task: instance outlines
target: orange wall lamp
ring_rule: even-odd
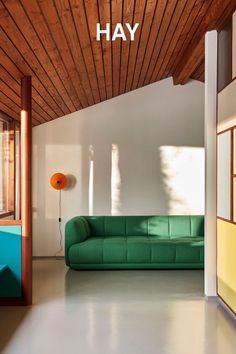
[[[57,190],[61,190],[65,188],[67,185],[68,181],[66,176],[62,173],[56,173],[52,175],[50,179],[50,183],[53,188]]]
[[[59,201],[58,210],[59,214],[58,218],[60,239],[60,247],[56,253],[53,255],[56,257],[60,254],[63,249],[62,242],[63,236],[62,238],[61,221],[62,221],[61,216],[61,191],[67,187],[68,183],[68,178],[62,173],[56,173],[52,175],[50,179],[50,183],[53,189],[59,190]]]

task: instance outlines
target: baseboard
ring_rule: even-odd
[[[63,256],[33,256],[33,260],[41,260],[39,259],[44,260],[51,260],[49,259],[54,260],[64,260],[65,257]]]
[[[205,299],[208,301],[214,301],[218,300],[218,296],[217,295],[213,296],[209,296],[205,295]]]
[[[235,322],[236,320],[236,314],[225,302],[219,295],[218,297],[218,302],[230,316]]]

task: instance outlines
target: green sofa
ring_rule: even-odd
[[[65,259],[68,266],[73,269],[200,269],[204,267],[204,216],[79,216],[67,221],[65,229]]]

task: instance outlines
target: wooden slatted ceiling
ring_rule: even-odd
[[[33,76],[33,124],[37,125],[92,105],[159,80],[172,76],[176,84],[184,84],[191,78],[204,82],[204,34],[208,29],[220,29],[236,8],[236,0],[0,0],[0,110],[14,118],[19,120],[20,106],[20,80],[23,75]],[[121,41],[121,39],[111,42],[102,37],[101,42],[96,41],[96,25],[98,21],[104,29],[106,23],[110,23],[113,31],[117,23],[139,24],[134,41]]]

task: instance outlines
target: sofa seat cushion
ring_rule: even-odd
[[[149,236],[128,236],[127,239],[127,263],[150,263],[152,258],[152,245],[151,240]]]
[[[194,241],[192,237],[183,237],[185,238],[180,238],[173,240],[163,240],[152,238],[152,262],[163,263],[198,263],[203,262],[204,258],[204,238],[200,237],[194,239]]]
[[[118,263],[191,263],[196,263],[203,262],[204,256],[204,239],[201,237],[183,237],[170,240],[159,239],[158,237],[152,236],[109,236],[104,237],[91,237],[85,241],[71,246],[69,250],[69,256],[72,264],[83,263],[101,264]]]

